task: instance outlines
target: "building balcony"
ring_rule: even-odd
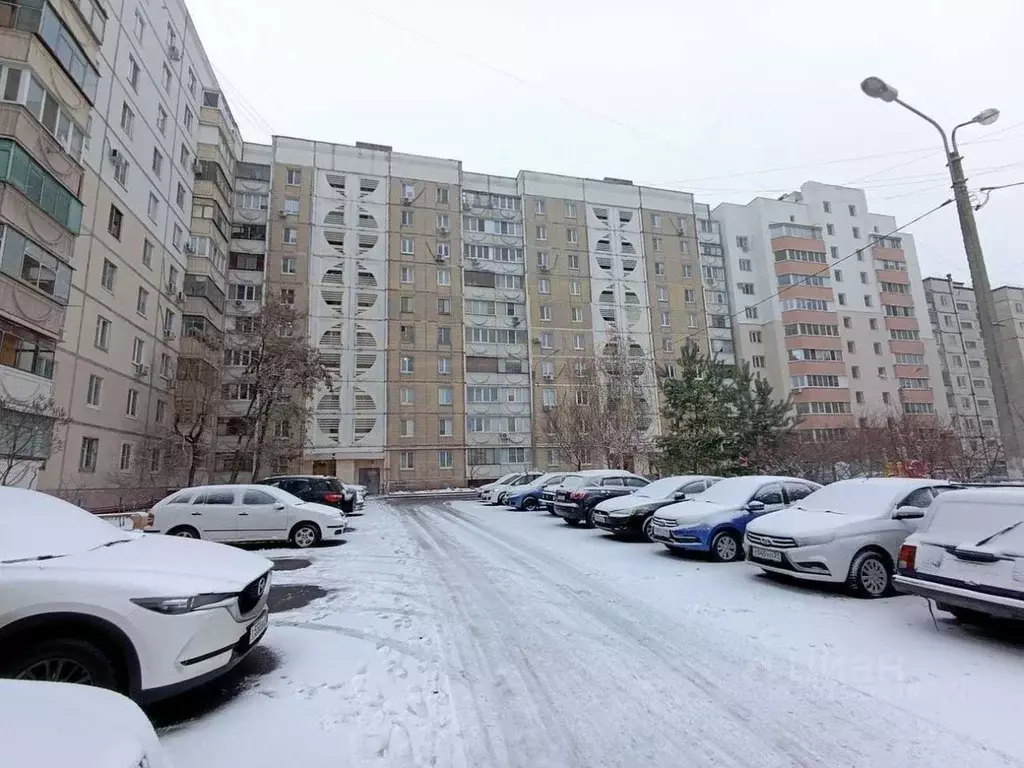
[[[19,403],[29,406],[36,401],[48,399],[53,395],[54,383],[52,376],[54,363],[50,358],[45,376],[0,363],[0,387],[4,392],[4,405],[13,406]]]
[[[17,323],[54,338],[59,338],[62,332],[66,311],[65,307],[38,291],[5,274],[0,273],[0,315],[5,315]]]
[[[20,211],[19,217],[7,219],[28,235],[45,244],[51,251],[68,262],[73,252],[74,236],[79,234],[82,222],[83,205],[76,196],[41,165],[19,144],[9,139],[0,139],[0,194],[4,195],[0,203],[3,215],[7,215],[8,193],[15,190],[20,202],[32,210]],[[22,229],[19,223],[23,223],[26,228]]]
[[[84,172],[82,167],[68,154],[58,140],[20,104],[0,103],[0,135],[13,138],[22,146],[27,148],[34,159],[69,190],[76,192],[80,190]]]

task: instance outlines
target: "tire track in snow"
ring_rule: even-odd
[[[746,640],[722,643],[712,629],[696,625],[684,625],[615,590],[572,565],[513,536],[508,536],[447,505],[432,507],[424,518],[458,546],[474,549],[484,562],[495,560],[501,575],[511,561],[531,584],[558,593],[567,604],[576,605],[577,619],[604,626],[610,634],[624,639],[656,667],[690,689],[691,695],[679,715],[694,708],[695,697],[705,697],[716,706],[727,725],[718,722],[705,737],[686,740],[704,745],[728,728],[730,738],[746,741],[754,748],[730,754],[740,764],[761,765],[888,765],[900,760],[913,764],[932,759],[1001,766],[1020,765],[1013,758],[938,725],[921,716],[875,698],[841,682],[807,671],[807,680],[773,674],[786,669],[787,661]],[[687,726],[690,735],[707,728],[708,711]],[[763,701],[736,692],[745,691],[768,700]]]

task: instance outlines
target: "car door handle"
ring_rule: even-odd
[[[250,514],[246,512],[242,512],[237,514],[239,515],[237,516],[247,516]]]
[[[192,511],[191,516],[200,516],[203,514],[200,512],[193,512]]]

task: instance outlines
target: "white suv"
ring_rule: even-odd
[[[287,541],[300,548],[308,548],[322,541],[335,540],[345,532],[347,526],[345,513],[338,508],[303,500],[279,488],[268,485],[212,485],[181,490],[158,502],[152,509],[153,523],[146,530],[150,533],[162,533],[185,538],[200,538],[223,542]]]
[[[257,555],[218,544],[122,531],[70,503],[33,491],[0,487],[0,678],[88,684],[117,690],[143,702],[164,698],[218,676],[240,661],[262,638],[268,626],[267,602],[272,563]]]

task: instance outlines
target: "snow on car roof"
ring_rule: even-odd
[[[51,556],[60,556],[89,550],[114,541],[130,539],[133,535],[122,531],[107,522],[68,502],[37,491],[0,486],[0,562],[9,562]]]
[[[798,502],[797,506],[807,509],[826,509],[852,514],[873,515],[887,513],[892,505],[908,494],[920,488],[947,485],[946,481],[930,479],[902,478],[858,478],[847,480],[841,480],[823,487]]]

